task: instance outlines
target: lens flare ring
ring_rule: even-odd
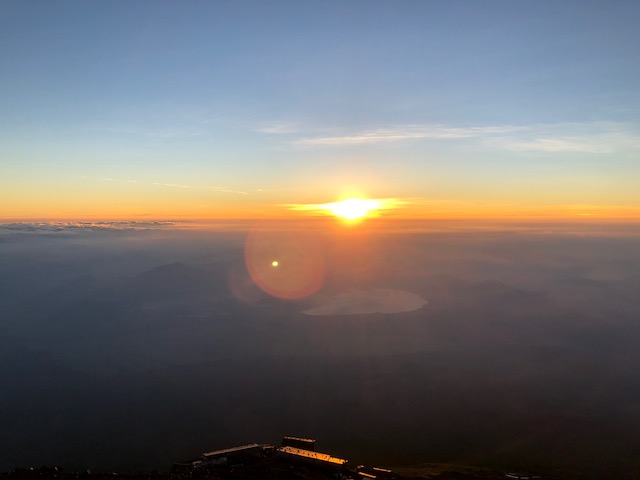
[[[245,247],[245,263],[250,276],[254,283],[269,295],[284,299],[298,299],[307,297],[316,292],[323,286],[325,277],[325,260],[322,245],[318,238],[310,234],[293,232],[274,232],[255,230],[248,235]]]

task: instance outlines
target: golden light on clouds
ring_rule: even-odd
[[[335,215],[350,220],[355,220],[366,216],[371,211],[379,209],[379,200],[350,199],[325,205],[325,208]]]
[[[395,209],[405,203],[397,199],[388,198],[382,199],[371,199],[349,198],[338,202],[319,204],[297,204],[289,205],[289,208],[294,211],[308,212],[313,215],[332,215],[348,221],[355,221],[369,217],[378,216],[379,211]]]

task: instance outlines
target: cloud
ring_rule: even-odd
[[[282,134],[289,134],[297,132],[298,128],[294,124],[288,123],[273,123],[275,124],[266,125],[257,129],[258,132],[268,134],[273,134],[277,135]]]
[[[170,187],[185,188],[191,188],[191,186],[177,184],[173,184],[163,183],[153,182],[153,185],[164,186]]]
[[[393,198],[385,198],[381,199],[349,199],[338,202],[319,204],[292,204],[286,205],[290,210],[294,211],[313,212],[317,214],[329,215],[329,214],[341,216],[348,218],[353,214],[353,218],[361,217],[370,214],[374,214],[379,211],[396,209],[407,204],[406,201]]]
[[[23,222],[0,224],[0,232],[11,233],[31,233],[72,232],[107,231],[122,231],[145,230],[155,229],[176,226],[180,223],[173,221],[100,221],[98,222]]]
[[[525,139],[506,139],[502,145],[505,148],[519,152],[535,152],[558,153],[569,152],[597,154],[628,150],[637,150],[640,146],[640,135],[636,134],[621,126],[607,125],[584,125],[582,134],[572,134],[574,130],[579,128],[575,125],[559,125],[554,128],[554,132],[549,132],[552,128],[546,127],[540,127]]]
[[[630,125],[617,122],[586,122],[584,123],[569,123],[514,125],[496,125],[469,127],[459,127],[447,125],[402,125],[331,136],[311,136],[288,142],[294,145],[307,147],[320,146],[352,146],[420,140],[445,141],[474,140],[491,149],[507,150],[520,153],[577,153],[598,154],[625,151],[635,151],[640,148],[640,135]]]
[[[550,138],[541,138],[526,142],[514,142],[506,144],[505,147],[515,151],[527,152],[525,151],[536,152],[547,152],[551,153],[562,152],[593,153],[607,153],[611,151],[610,147],[604,144],[584,139]]]
[[[394,313],[407,312],[417,310],[425,306],[428,302],[418,295],[410,292],[390,289],[376,288],[378,289],[360,290],[355,290],[335,295],[322,305],[303,311],[305,315],[319,316],[364,314],[383,313],[387,314]]]
[[[215,187],[211,187],[209,188],[213,191],[224,193],[229,193],[243,195],[248,195],[249,193],[245,191],[236,190],[223,188]]]
[[[104,182],[121,182],[138,183],[138,181],[137,180],[127,179],[108,177],[101,177],[100,180]],[[90,178],[91,177],[85,176],[81,177],[84,179]]]
[[[511,126],[499,126],[469,127],[463,128],[438,125],[407,125],[393,128],[378,129],[347,135],[305,138],[291,142],[297,145],[310,146],[324,145],[329,146],[359,145],[386,142],[392,142],[419,139],[444,140],[461,139],[504,134],[522,130],[523,127]]]

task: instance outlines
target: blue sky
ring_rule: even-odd
[[[27,199],[47,193],[52,202],[65,197],[57,212],[73,201],[100,194],[96,209],[118,195],[134,200],[169,195],[186,209],[220,205],[328,201],[349,187],[370,195],[466,203],[640,206],[635,180],[638,176],[640,73],[638,56],[640,7],[636,2],[542,1],[361,2],[7,2],[0,5],[0,162],[3,217],[34,215]],[[162,186],[181,185],[181,193],[153,190]],[[126,187],[113,188],[114,182],[130,182]]]

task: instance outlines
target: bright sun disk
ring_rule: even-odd
[[[368,217],[376,216],[379,211],[394,209],[398,208],[406,203],[401,200],[393,198],[370,199],[350,198],[338,202],[319,204],[291,204],[287,206],[294,211],[312,212],[317,215],[331,215],[352,222]]]
[[[339,202],[331,203],[325,205],[325,208],[335,215],[349,220],[353,220],[365,217],[370,211],[380,209],[379,201],[368,199],[348,199]]]

